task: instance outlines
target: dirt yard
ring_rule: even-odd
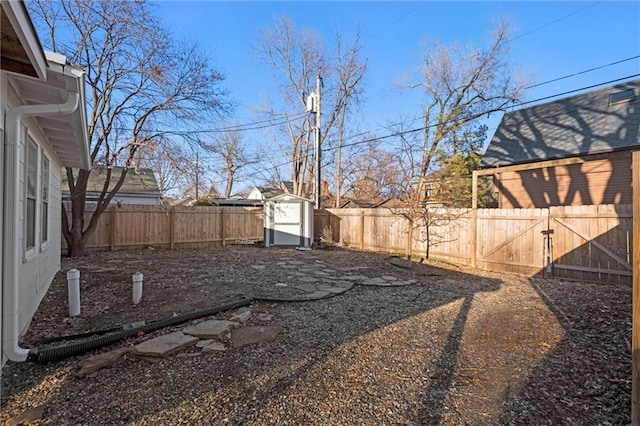
[[[535,279],[514,275],[482,272],[440,263],[406,264],[386,256],[333,249],[303,251],[244,246],[196,250],[150,250],[93,253],[79,260],[66,260],[34,318],[22,347],[61,345],[65,341],[43,344],[41,340],[107,329],[121,329],[124,324],[168,318],[251,297],[249,325],[278,325],[283,329],[274,341],[237,348],[227,345],[227,350],[204,353],[195,346],[151,364],[128,356],[88,377],[77,377],[78,368],[93,355],[128,346],[210,319],[229,319],[237,309],[140,335],[82,355],[46,364],[10,363],[2,370],[2,423],[38,406],[41,425],[128,424],[132,425],[219,424],[241,425],[288,424],[361,425],[474,424],[573,425],[630,423],[631,367],[631,286]],[[73,267],[81,270],[81,316],[68,319],[66,272]],[[291,299],[337,283],[353,282],[348,291],[318,300],[286,302],[267,299]],[[143,301],[136,306],[131,301],[131,275],[136,272],[144,273]]]

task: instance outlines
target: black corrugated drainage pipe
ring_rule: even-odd
[[[166,327],[186,322],[191,320],[208,316],[221,312],[249,305],[252,299],[241,299],[241,300],[200,311],[185,314],[156,321],[137,327],[71,344],[46,348],[31,348],[27,357],[27,362],[45,363],[55,361],[82,354],[114,343],[137,335],[141,332],[148,333]]]

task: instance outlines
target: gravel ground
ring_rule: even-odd
[[[40,425],[129,425],[224,424],[236,425],[293,424],[345,425],[488,424],[630,424],[630,386],[631,286],[532,279],[523,276],[482,272],[440,263],[414,264],[409,271],[392,267],[387,256],[339,250],[300,251],[243,246],[210,249],[169,251],[155,250],[92,253],[79,260],[63,260],[63,272],[74,267],[81,270],[82,312],[79,318],[67,319],[66,280],[60,272],[35,316],[23,347],[37,346],[40,339],[109,328],[144,319],[157,319],[207,308],[273,289],[276,283],[291,283],[301,275],[277,265],[284,260],[300,262],[301,271],[307,263],[321,263],[334,270],[365,267],[358,272],[369,277],[386,276],[415,280],[416,284],[400,287],[357,286],[333,298],[304,302],[252,302],[249,325],[281,325],[284,331],[272,342],[219,352],[202,353],[194,347],[154,364],[126,356],[113,366],[81,379],[74,374],[82,361],[92,355],[181,329],[175,326],[131,339],[101,350],[44,365],[10,363],[2,370],[2,423],[31,407],[45,407]],[[143,302],[135,307],[131,302],[131,274],[139,270],[145,275]],[[222,312],[210,318],[228,319],[234,312]]]

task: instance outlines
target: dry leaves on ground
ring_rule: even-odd
[[[126,356],[111,368],[100,370],[92,377],[79,378],[72,374],[82,360],[99,351],[45,365],[9,363],[2,371],[2,422],[32,407],[45,406],[41,424],[233,424],[237,425],[296,424],[627,424],[630,420],[630,384],[631,285],[556,281],[482,272],[436,263],[414,265],[411,269],[393,268],[386,256],[340,250],[301,251],[242,246],[211,249],[166,251],[156,250],[93,253],[79,260],[66,260],[32,322],[24,347],[39,345],[40,339],[112,328],[136,321],[158,319],[220,305],[251,294],[279,289],[276,284],[294,286],[310,263],[323,265],[326,274],[338,275],[354,267],[368,277],[390,276],[415,280],[416,284],[400,287],[356,286],[335,297],[314,301],[289,303],[253,301],[250,325],[282,325],[283,331],[273,342],[220,352],[201,353],[196,347],[152,365]],[[72,267],[81,270],[82,314],[69,320],[64,272]],[[143,302],[136,306],[131,303],[131,275],[138,271],[144,274]],[[178,326],[122,341],[111,348],[128,346],[148,338],[182,329]],[[236,312],[222,312],[213,317],[226,320]]]

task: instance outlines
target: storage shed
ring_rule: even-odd
[[[289,246],[305,248],[310,248],[313,242],[313,232],[314,228],[313,221],[313,205],[312,201],[289,193],[276,196],[265,201],[264,237],[265,247],[276,246]]]

